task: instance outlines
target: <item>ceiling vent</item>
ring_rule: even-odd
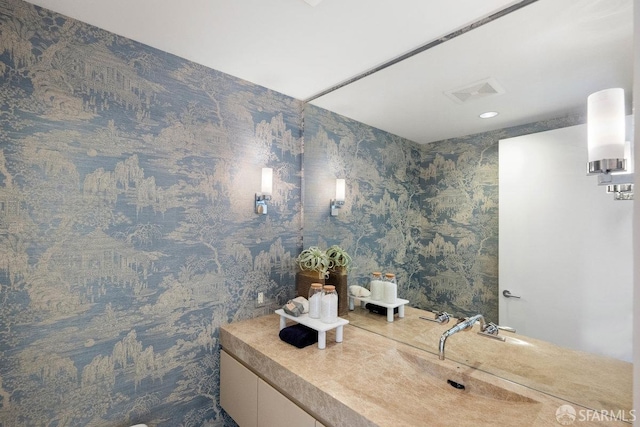
[[[462,104],[477,100],[499,95],[505,93],[505,90],[499,85],[495,79],[491,78],[489,78],[469,84],[459,88],[444,92],[444,94],[458,104]]]

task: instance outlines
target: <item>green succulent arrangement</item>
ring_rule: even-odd
[[[328,271],[332,264],[326,252],[315,246],[313,246],[302,251],[296,260],[300,269],[304,271],[316,271],[320,273],[326,278],[328,275]]]
[[[333,266],[329,268],[343,268],[346,270],[350,269],[352,263],[352,259],[347,252],[337,245],[332,245],[326,252],[327,255],[332,262]]]
[[[335,244],[325,251],[315,246],[310,247],[307,249],[303,250],[297,258],[296,261],[300,269],[304,271],[316,271],[320,273],[325,277],[328,277],[330,269],[337,267],[342,267],[346,269],[350,268],[352,260],[348,253]]]

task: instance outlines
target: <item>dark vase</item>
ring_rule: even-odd
[[[325,278],[323,274],[319,272],[315,271],[310,271],[307,270],[303,271],[299,271],[296,276],[296,296],[301,296],[308,299],[309,290],[312,283],[319,283],[325,286]]]
[[[337,268],[329,270],[329,275],[326,281],[326,285],[334,285],[338,296],[338,316],[348,316],[348,299],[347,270],[343,267],[337,267]]]

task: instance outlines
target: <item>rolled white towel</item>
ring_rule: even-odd
[[[309,303],[307,299],[301,296],[300,296],[288,301],[283,307],[283,310],[288,314],[297,317],[302,314],[309,312]]]
[[[307,299],[302,296],[299,296],[295,298],[291,301],[299,302],[298,303],[302,304],[303,308],[303,313],[308,313],[309,311],[309,303]]]
[[[367,289],[361,286],[355,285],[349,287],[350,292],[352,296],[359,297],[369,297],[372,293]]]

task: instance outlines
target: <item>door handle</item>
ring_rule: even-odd
[[[521,298],[520,296],[516,296],[511,294],[509,290],[503,290],[502,294],[503,294],[504,297],[509,298]]]

